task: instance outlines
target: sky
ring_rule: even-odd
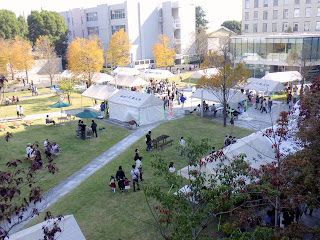
[[[82,8],[93,7],[99,4],[110,3],[120,1],[118,0],[53,0],[1,0],[0,8],[14,11],[18,15],[23,15],[27,17],[31,10],[42,10],[40,9],[51,11],[65,11],[74,8]],[[206,19],[209,21],[209,30],[214,30],[218,29],[221,24],[226,20],[241,20],[242,12],[242,0],[182,0],[192,2],[196,5],[200,5],[205,11],[207,15]]]

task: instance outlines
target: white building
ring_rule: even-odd
[[[99,36],[105,50],[106,51],[108,44],[113,33],[123,28],[127,33],[132,44],[131,55],[131,66],[142,67],[148,66],[150,63],[154,63],[152,49],[153,45],[158,41],[158,35],[163,34],[169,37],[171,42],[171,47],[174,47],[177,53],[176,58],[176,64],[181,63],[183,55],[187,55],[194,54],[194,50],[190,47],[193,40],[195,29],[195,5],[182,2],[165,1],[157,0],[129,0],[114,4],[102,4],[92,8],[83,9],[77,8],[64,12],[59,13],[65,18],[69,31],[69,39],[70,43],[75,37],[86,38],[91,34],[95,34]]]
[[[242,21],[242,30],[243,34],[252,33],[268,33],[295,32],[300,33],[304,32],[313,33],[317,32],[320,33],[320,0],[243,0]]]

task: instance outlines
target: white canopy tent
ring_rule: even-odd
[[[271,80],[255,78],[249,78],[248,81],[249,84],[243,88],[245,89],[254,90],[258,92],[259,91],[268,92],[268,93],[281,91],[281,90],[285,89],[284,85],[280,82]]]
[[[92,82],[99,84],[100,83],[109,82],[113,80],[114,78],[111,76],[105,73],[94,73],[93,77],[92,78]]]
[[[119,75],[121,76],[116,76],[111,82],[110,80],[110,84],[120,86],[127,87],[131,87],[148,86],[149,84],[149,83],[143,79],[139,77],[135,76],[129,76]]]
[[[85,240],[85,238],[76,220],[73,215],[68,215],[63,217],[61,221],[58,224],[62,231],[59,233],[57,233],[56,239],[63,240]],[[53,227],[53,223],[55,219],[49,221],[49,223],[46,221],[40,223],[26,229],[20,231],[14,234],[10,235],[10,240],[28,240],[43,239],[44,236],[42,227],[45,225],[45,226],[49,227],[49,229]]]
[[[138,70],[134,68],[124,67],[118,67],[112,71],[111,74],[116,75],[123,75],[130,76],[139,75],[141,72]]]
[[[222,99],[222,93],[217,93],[215,94],[208,90],[199,88],[190,96],[193,98],[203,99],[204,100],[211,101],[219,103],[221,102],[220,99]],[[231,91],[229,95],[230,95],[227,101],[228,104],[237,103],[243,101],[247,99],[247,96],[239,91],[233,90],[229,90]]]
[[[147,69],[142,73],[139,75],[142,77],[151,78],[160,79],[164,79],[174,77],[175,75],[171,73],[171,72],[167,70],[153,69]]]
[[[65,78],[70,78],[74,77],[71,71],[69,70],[65,70],[61,73],[60,74],[59,78],[62,78],[60,79]]]
[[[218,73],[218,70],[215,68],[207,68],[209,69],[199,70],[192,74],[189,78],[199,79],[204,76],[207,78],[208,78],[212,75],[214,75]]]
[[[164,114],[163,101],[155,96],[149,94],[132,91],[125,90],[121,90],[109,99],[109,117],[123,122],[128,122],[134,120],[140,125],[145,125],[154,123],[164,119]]]
[[[91,85],[87,90],[82,93],[82,96],[91,98],[104,101],[108,100],[115,94],[120,90],[110,87],[108,87],[104,85]]]
[[[272,142],[267,137],[263,136],[262,132],[257,132],[241,139],[238,139],[236,143],[228,146],[223,149],[224,154],[230,159],[240,154],[246,154],[246,160],[252,168],[258,168],[262,165],[269,163],[275,160],[275,155],[274,151],[272,147]],[[217,166],[219,163],[219,161],[207,162],[206,157],[201,160],[208,163],[200,167],[194,167],[189,166],[189,171],[195,169],[204,173],[209,174],[215,174]],[[297,147],[295,143],[292,139],[288,139],[282,143],[280,147],[282,152],[286,154],[296,151]],[[181,176],[188,178],[188,166],[178,171]],[[207,180],[210,178],[207,176]]]
[[[279,72],[269,73],[265,75],[262,79],[275,81],[285,83],[295,81],[301,81],[302,79],[302,75],[297,71],[289,71],[285,72]]]

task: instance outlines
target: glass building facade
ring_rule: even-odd
[[[287,36],[246,37],[240,36],[242,37],[232,37],[231,40],[230,52],[236,61],[241,61],[245,62],[254,77],[263,77],[266,71],[274,72],[283,71],[286,67],[290,65],[290,62],[296,62],[300,59],[309,64],[317,65],[320,60],[320,36],[313,37]]]

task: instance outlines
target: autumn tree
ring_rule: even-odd
[[[15,64],[15,68],[19,71],[25,71],[26,73],[26,77],[28,83],[28,71],[33,67],[34,63],[34,56],[32,53],[32,48],[29,42],[26,40],[16,37],[14,41],[13,47],[13,56]]]
[[[77,76],[82,75],[88,82],[89,86],[91,86],[92,77],[95,72],[99,72],[102,70],[104,61],[103,53],[103,49],[99,40],[97,36],[90,36],[90,39],[78,38],[71,42],[68,48],[67,54],[68,68],[70,70]]]
[[[40,59],[45,59],[46,63],[44,67],[45,71],[49,76],[50,77],[51,85],[52,87],[53,83],[54,75],[58,73],[59,72],[59,68],[58,63],[59,65],[59,60],[57,56],[55,51],[55,47],[52,45],[50,40],[48,36],[40,36],[36,41],[35,46],[34,48],[35,52]]]
[[[71,97],[70,99],[71,93],[76,92],[76,90],[74,88],[77,82],[73,79],[69,78],[63,78],[59,83],[59,89],[64,91],[67,95],[68,103],[72,104],[71,103]]]
[[[111,66],[115,66],[124,67],[128,65],[130,61],[130,55],[131,43],[127,34],[124,30],[125,29],[120,29],[120,30],[114,33],[111,38],[108,46],[107,53],[107,63],[111,65]]]
[[[155,57],[155,63],[159,66],[165,67],[172,66],[174,63],[174,57],[176,54],[175,50],[173,48],[169,47],[169,37],[162,34],[161,33],[158,37],[158,43],[154,44],[153,49],[153,54]]]
[[[204,76],[198,81],[199,87],[205,89],[209,90],[212,94],[216,96],[223,105],[223,109],[224,127],[226,127],[227,113],[227,105],[235,95],[240,87],[246,84],[247,80],[250,76],[250,72],[246,67],[244,63],[234,63],[230,57],[228,45],[224,45],[219,52],[214,52],[210,51],[206,56],[205,60],[203,63],[204,72],[206,68],[215,68],[218,70],[216,74],[211,75],[210,77]]]

